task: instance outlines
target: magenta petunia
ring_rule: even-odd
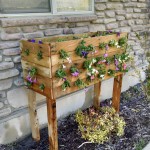
[[[95,78],[93,74],[90,78],[92,80]]]
[[[109,56],[108,55],[106,52],[104,55],[105,58]]]
[[[71,76],[78,77],[79,76],[79,72],[70,73],[73,75]]]

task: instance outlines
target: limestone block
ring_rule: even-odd
[[[11,88],[12,84],[12,79],[7,79],[5,80],[0,80],[0,91],[5,90]]]
[[[11,56],[20,54],[20,48],[18,47],[19,48],[15,48],[7,49],[3,50],[3,55],[7,56]]]
[[[115,11],[117,15],[125,15],[126,13],[126,11],[124,10],[117,10]]]
[[[5,30],[3,31],[9,34],[17,33],[21,32],[21,29],[18,27],[10,27],[2,29]]]
[[[4,61],[7,62],[11,62],[12,60],[12,58],[10,57],[5,57]]]
[[[0,63],[0,70],[2,70],[9,69],[14,67],[14,63],[12,62],[4,62]]]
[[[123,16],[118,16],[120,15],[116,16],[116,20],[118,21],[123,20],[125,20],[125,17]]]
[[[105,17],[105,13],[103,12],[96,12],[96,14],[98,17],[99,18],[104,18]]]
[[[39,32],[28,33],[24,34],[24,37],[27,39],[40,38],[44,36],[43,32],[39,31]]]
[[[7,97],[6,96],[6,92],[4,91],[0,91],[0,99]]]
[[[106,16],[109,17],[113,17],[111,18],[115,17],[115,12],[113,11],[105,11]]]
[[[4,105],[1,101],[0,104],[0,109],[2,109]]]
[[[0,117],[3,117],[9,115],[11,112],[11,108],[9,107],[7,108],[1,109],[0,112]]]
[[[63,29],[63,34],[73,34],[72,29],[68,28],[64,28],[66,29]]]
[[[122,20],[124,21],[120,21],[120,25],[121,27],[126,26],[128,26],[128,21],[126,20]]]
[[[95,4],[95,9],[99,11],[100,10],[105,10],[106,9],[106,5],[104,4]]]
[[[87,26],[91,23],[89,22],[79,22],[75,24],[77,25],[75,26],[80,27]]]
[[[117,22],[115,23],[110,23],[106,25],[107,29],[110,30],[118,28],[118,23]]]
[[[38,28],[37,26],[24,26],[23,28],[22,26],[22,31],[25,33],[30,33],[35,32],[39,29]]]
[[[106,24],[112,22],[116,22],[116,18],[106,18],[108,19],[104,19],[104,23]]]
[[[63,29],[48,29],[47,31],[46,29],[44,33],[46,36],[51,35],[49,36],[54,35],[59,35],[63,33]]]
[[[128,2],[130,3],[125,3],[124,6],[127,7],[136,7],[137,3],[133,2]]]
[[[137,3],[137,7],[139,8],[143,8],[147,7],[147,4],[145,3]]]
[[[21,56],[19,55],[20,56],[16,56],[13,58],[13,62],[16,63],[22,62],[21,61]]]
[[[0,63],[2,60],[2,55],[0,55]]]
[[[47,24],[43,25],[39,25],[39,29],[43,29],[42,30],[44,29],[57,28],[57,24]]]
[[[0,43],[0,49],[7,49],[17,47],[19,47],[19,42],[17,41],[15,42],[4,42]]]
[[[4,72],[1,72],[0,75],[0,80],[9,78],[15,76],[17,76],[19,73],[20,72],[16,69],[10,69]]]
[[[107,3],[106,5],[108,9],[117,9],[118,10],[123,8],[123,4],[119,3]]]
[[[73,34],[77,34],[89,32],[88,26],[84,26],[86,27],[82,27],[72,28],[72,30]]]
[[[22,33],[20,33],[8,34],[3,32],[2,31],[0,38],[5,41],[8,40],[19,40],[23,37]]]
[[[137,12],[141,12],[141,9],[137,8],[134,8],[134,12],[139,13]]]
[[[99,24],[93,24],[89,25],[89,31],[91,32],[104,31],[105,31],[105,25]]]

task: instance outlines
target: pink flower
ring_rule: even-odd
[[[93,74],[90,78],[92,80],[95,78]]]
[[[120,68],[116,67],[116,71],[120,70],[118,69]]]
[[[100,61],[103,63],[104,63],[107,61],[105,60]]]
[[[104,58],[108,57],[108,54],[106,52],[104,55]]]
[[[71,73],[73,75],[71,76],[78,77],[79,73],[77,72]]]
[[[123,64],[123,69],[126,70],[127,66],[126,64]]]

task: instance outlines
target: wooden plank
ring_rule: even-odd
[[[25,60],[21,60],[22,68],[26,70],[31,69],[33,67],[37,68],[38,72],[38,76],[39,75],[46,77],[51,78],[51,73],[50,68],[48,68],[38,65],[34,63],[29,62]]]
[[[33,43],[28,41],[22,40],[21,43],[21,51],[24,56],[26,54],[23,52],[26,52],[24,51],[28,49],[30,53],[37,54],[40,50],[42,52],[43,56],[50,56],[50,45],[45,43],[43,44]]]
[[[51,93],[50,92],[51,88],[45,87],[45,89],[43,91],[39,89],[39,85],[38,84],[34,84],[28,89],[30,89],[42,95],[47,97],[51,97]]]
[[[112,106],[114,107],[117,112],[119,112],[120,104],[120,98],[121,92],[122,82],[123,74],[121,74],[117,76],[114,78],[113,94],[112,102]]]
[[[94,85],[94,103],[93,103],[95,108],[98,109],[100,106],[100,99],[101,85],[101,81],[95,84]]]
[[[43,56],[43,59],[39,60],[37,59],[37,55],[30,53],[30,55],[28,56],[26,56],[21,53],[21,57],[23,61],[24,60],[28,62],[36,64],[42,66],[49,68],[51,68],[50,57]]]
[[[73,82],[69,84],[71,85],[71,87],[66,89],[66,91],[62,91],[62,90],[61,86],[57,87],[54,87],[54,84],[53,84],[54,98],[58,98],[65,95],[75,92],[81,89],[79,89],[79,88],[75,86]],[[88,87],[97,83],[101,81],[103,81],[99,79],[98,81],[97,77],[93,82],[89,82],[87,86]],[[108,76],[105,76],[104,80],[106,80],[111,78],[113,77],[106,75]],[[120,73],[116,73],[115,76],[117,76],[123,73],[118,72]],[[83,79],[84,82],[86,82],[86,79]]]
[[[62,58],[61,60],[59,54],[55,55],[53,55],[51,56],[52,66],[59,65],[63,63],[68,63],[68,61],[66,60],[63,61]],[[116,54],[120,54],[124,52],[125,51],[117,48],[110,48],[107,52],[108,56],[112,56]],[[79,56],[74,52],[70,52],[68,53],[72,61],[73,62],[79,60],[85,60],[85,59]],[[96,57],[101,56],[103,56],[105,54],[105,50],[98,50],[97,53],[93,54],[94,53],[89,53],[88,58]]]
[[[48,132],[50,147],[49,145],[50,149],[51,150],[58,150],[58,142],[57,127],[57,123],[56,108],[56,100],[51,98],[47,98],[47,109],[48,125]]]
[[[32,136],[34,140],[39,141],[40,139],[40,131],[39,122],[37,114],[36,105],[36,93],[34,91],[30,90],[28,90],[28,105],[29,109],[30,123],[32,132]]]
[[[98,47],[100,43],[104,43],[103,42],[107,43],[111,40],[118,40],[122,37],[127,36],[127,33],[123,33],[119,36],[121,37],[116,36],[116,34],[104,36],[102,36],[86,38],[83,40],[87,43],[84,44],[87,46],[91,44],[95,47]],[[53,55],[59,52],[59,50],[63,49],[68,52],[71,52],[75,50],[82,40],[83,39],[79,39],[77,40],[73,40],[60,42],[56,42],[56,45],[55,50],[57,51],[50,53]]]

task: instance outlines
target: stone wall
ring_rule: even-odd
[[[20,54],[19,41],[23,38],[41,38],[47,36],[61,35],[81,33],[90,32],[94,32],[98,30],[102,31],[107,30],[112,30],[124,32],[129,32],[129,43],[133,49],[130,54],[134,55],[135,60],[137,66],[144,66],[146,62],[144,55],[144,51],[135,36],[135,31],[142,35],[145,31],[150,34],[150,15],[148,11],[150,9],[150,5],[148,0],[95,0],[95,13],[88,15],[55,16],[43,16],[17,17],[2,17],[0,14],[0,84],[0,131],[2,131],[0,138],[0,143],[8,143],[29,133],[30,131],[27,110],[27,90],[24,86],[24,83],[22,77],[22,70],[20,60]],[[83,91],[71,96],[59,99],[57,103],[57,111],[58,117],[65,116],[68,112],[72,112],[80,108],[85,108],[91,105],[92,94],[92,89],[91,87],[87,93]],[[41,125],[46,124],[46,119],[42,120],[41,113],[46,115],[45,98],[37,94],[40,122]],[[130,81],[123,84],[123,90],[127,89],[131,86],[135,85],[139,81],[137,79],[132,77],[127,76],[124,78]],[[107,95],[106,91],[111,93],[112,87],[107,86],[107,87],[103,84],[105,86],[105,90],[102,94],[101,98],[104,99],[111,96],[111,94]],[[150,36],[147,45],[146,49],[148,52],[150,45]],[[104,83],[109,86],[112,81],[113,80],[109,80]],[[72,105],[71,99],[75,102]],[[83,97],[83,100],[80,100],[80,97]],[[65,106],[63,110],[61,106]],[[11,135],[13,132],[13,138]],[[23,123],[26,122],[26,125]]]

